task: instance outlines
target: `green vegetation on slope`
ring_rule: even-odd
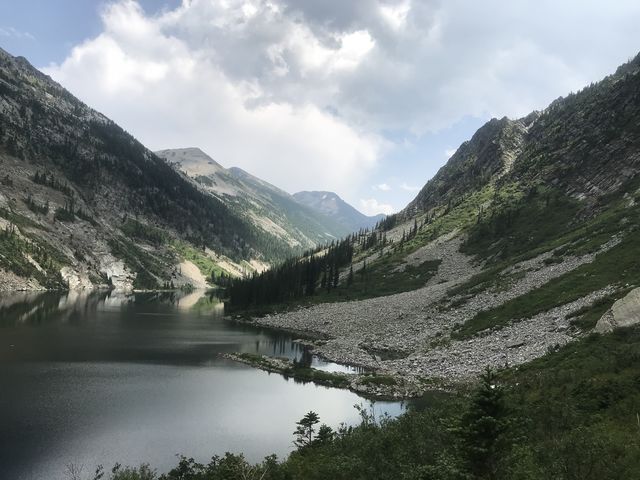
[[[160,286],[158,279],[166,277],[164,265],[165,262],[174,263],[175,259],[159,259],[150,253],[143,250],[130,240],[124,237],[111,238],[108,243],[114,256],[122,259],[130,270],[136,273],[136,277],[133,283],[134,288],[143,290],[152,289],[156,289]]]
[[[551,189],[531,187],[525,196],[508,189],[497,189],[488,212],[480,211],[476,222],[470,229],[468,238],[461,250],[465,253],[495,260],[511,258],[533,250],[546,242],[557,237],[571,228],[572,222],[580,208],[579,203]]]
[[[0,232],[0,268],[10,271],[24,278],[34,278],[41,286],[52,289],[65,289],[66,285],[59,272],[62,267],[67,264],[67,260],[45,241],[27,232],[27,228],[37,226],[27,218],[4,209],[0,209],[0,217],[13,222]]]
[[[208,255],[203,250],[195,248],[186,242],[177,241],[172,243],[172,246],[181,258],[188,260],[195,264],[203,275],[209,280],[223,276],[229,276],[229,273],[223,269]]]
[[[168,235],[161,229],[148,225],[142,223],[134,219],[126,218],[120,228],[123,233],[130,238],[140,240],[152,245],[158,246],[165,244],[168,240]]]
[[[473,318],[460,327],[456,332],[457,338],[467,338],[484,329],[502,326],[519,319],[532,317],[536,314],[573,301],[609,285],[615,285],[626,289],[633,285],[640,285],[640,230],[633,230],[618,245],[607,251],[597,255],[592,263],[585,264],[570,272],[557,278],[526,294],[515,298],[495,308],[480,312]],[[621,289],[619,296],[625,291]]]
[[[437,273],[440,260],[429,260],[417,265],[405,265],[399,255],[387,255],[359,269],[353,273],[353,280],[349,284],[349,277],[336,287],[330,290],[322,289],[310,299],[310,303],[320,303],[359,300],[384,296],[414,290],[425,285],[430,278]]]

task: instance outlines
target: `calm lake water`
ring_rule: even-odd
[[[199,293],[181,297],[175,294],[139,294],[128,296],[104,293],[86,294],[13,294],[0,296],[0,479],[22,480],[64,478],[66,464],[83,465],[86,477],[101,463],[108,470],[117,462],[128,466],[148,463],[163,472],[177,464],[176,454],[185,454],[205,463],[214,453],[243,452],[248,459],[255,462],[274,452],[282,457],[291,451],[294,423],[310,410],[317,412],[323,422],[337,428],[340,422],[355,424],[359,420],[354,405],[370,403],[349,391],[299,383],[219,358],[219,352],[248,352],[295,358],[303,356],[303,349],[288,335],[243,326],[223,320],[223,304]],[[397,415],[405,408],[399,403],[376,402],[375,413]],[[346,367],[313,359],[314,368],[343,371]]]

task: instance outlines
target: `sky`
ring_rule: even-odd
[[[466,139],[491,117],[517,118],[544,107],[554,100],[602,78],[640,52],[640,3],[636,0],[472,0],[19,0],[0,0],[0,46],[14,55],[21,55],[91,106],[113,119],[152,150],[198,146],[225,167],[238,166],[292,193],[302,190],[334,191],[367,215],[401,210]]]

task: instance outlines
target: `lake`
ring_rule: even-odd
[[[201,292],[185,295],[171,293],[117,294],[113,292],[74,293],[0,294],[0,478],[16,480],[63,479],[67,463],[82,467],[87,478],[100,463],[108,470],[117,462],[127,466],[148,463],[162,472],[176,465],[178,453],[206,462],[215,454],[243,452],[250,461],[258,461],[272,453],[282,457],[292,450],[294,423],[310,410],[317,412],[323,422],[335,428],[342,422],[355,425],[359,418],[354,404],[369,406],[369,402],[349,391],[301,383],[220,358],[219,353],[246,352],[301,359],[305,350],[287,334],[250,327],[225,320],[223,304]],[[373,407],[377,414],[399,415],[405,408],[402,403],[376,402]],[[333,371],[350,371],[347,367],[312,358],[313,367]]]

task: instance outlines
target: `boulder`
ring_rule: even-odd
[[[640,323],[640,288],[636,288],[630,292],[624,297],[616,301],[613,305],[600,319],[597,323],[594,331],[598,333],[606,333],[618,328],[631,326]]]

